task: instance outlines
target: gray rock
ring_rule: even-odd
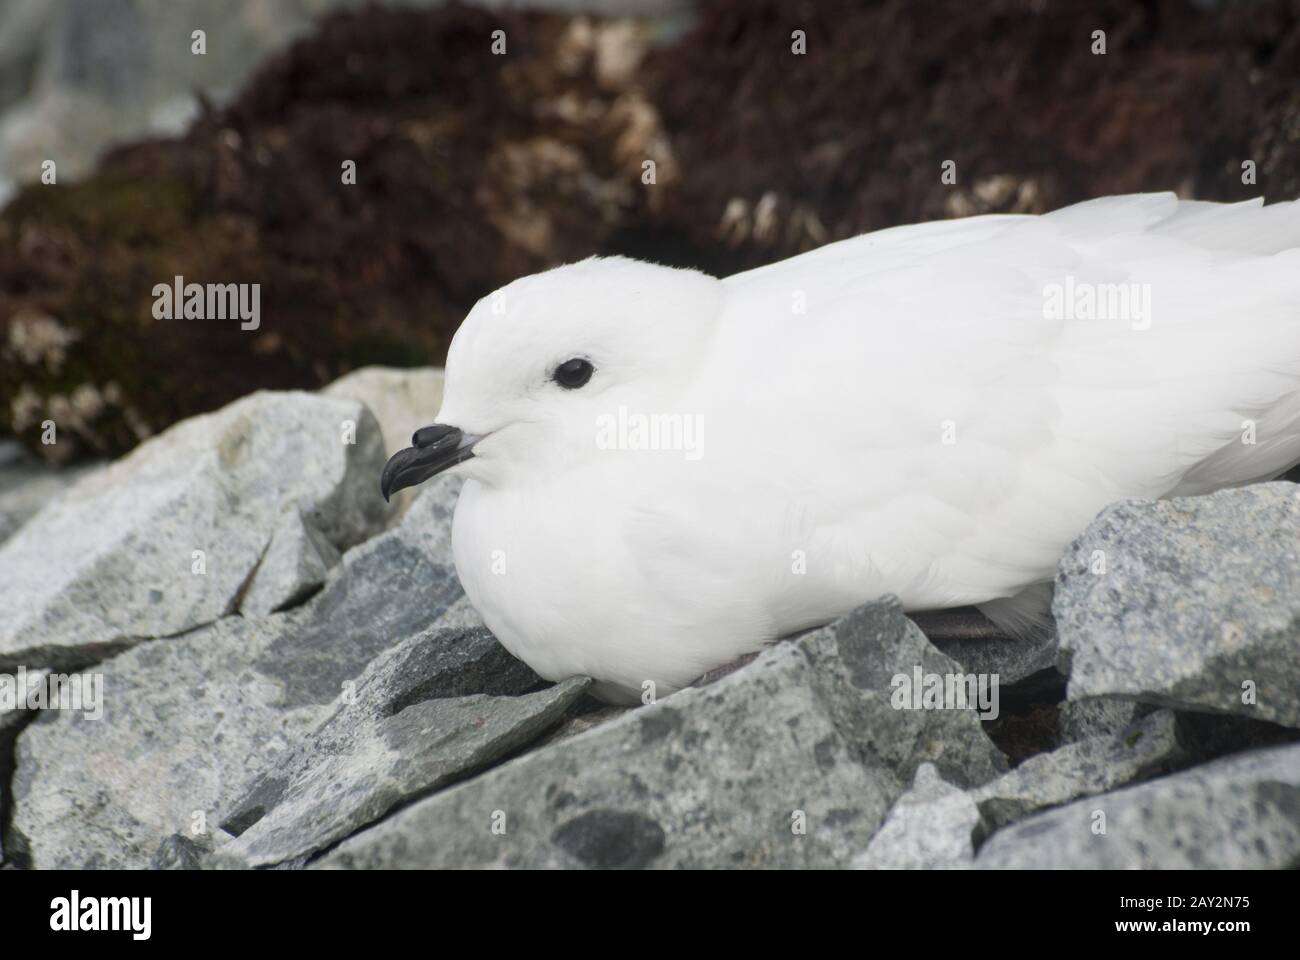
[[[1191,763],[1204,763],[1227,755],[1282,745],[1300,740],[1300,730],[1241,716],[1178,711],[1178,739],[1187,748]]]
[[[529,694],[544,682],[508,653],[485,629],[426,631],[376,659],[357,682],[354,698],[346,698],[303,744],[254,783],[223,820],[221,827],[239,839],[221,848],[223,855],[249,866],[266,866],[301,860],[377,820],[395,808],[483,768],[523,746],[558,722],[591,683],[584,677]]]
[[[985,831],[979,809],[969,793],[944,782],[933,765],[926,763],[919,766],[913,787],[898,800],[881,829],[872,839],[866,851],[852,860],[854,869],[966,869],[973,865],[975,838]]]
[[[918,668],[922,674],[951,679],[968,675],[957,663],[937,650],[914,623],[905,617],[895,597],[887,597],[876,603],[866,604],[832,624],[804,636],[798,642],[818,669],[814,675],[839,713],[839,725],[860,749],[881,758],[905,782],[911,782],[920,763],[932,762],[944,779],[963,788],[984,783],[1006,771],[1007,761],[986,735],[975,709],[932,709],[921,707],[919,691],[910,709],[895,709],[896,682],[912,680]]]
[[[454,601],[438,619],[438,626],[445,629],[456,628],[486,628],[480,616],[466,596],[462,595]]]
[[[1117,736],[1142,716],[1152,711],[1153,707],[1135,701],[1109,697],[1099,697],[1069,701],[1062,703],[1059,720],[1060,735],[1062,743],[1071,743],[1094,738]]]
[[[1068,550],[1058,569],[1054,608],[1063,653],[1069,666],[1069,699],[1114,695],[1181,709],[1238,714],[1300,728],[1300,488],[1288,483],[1272,483],[1218,492],[1209,496],[1152,502],[1130,501],[1107,507]]]
[[[1172,869],[1200,869],[1293,868],[1300,864],[1300,744],[1227,757],[1172,776],[1046,811],[995,833],[976,855],[977,868]]]
[[[195,870],[200,868],[203,858],[207,852],[206,848],[185,835],[177,833],[165,839],[160,845],[149,864],[150,870]]]
[[[0,683],[4,690],[12,691],[13,703],[8,703],[8,694],[0,698],[0,865],[13,862],[15,855],[25,856],[25,848],[15,849],[19,845],[12,842],[14,838],[6,837],[2,831],[6,821],[6,793],[12,777],[14,766],[14,744],[19,732],[37,716],[26,709],[25,700],[19,701],[20,687],[17,675],[0,676]],[[44,676],[42,671],[34,671],[33,678],[38,679]],[[5,851],[7,840],[9,849]]]
[[[261,616],[300,602],[323,584],[329,572],[340,560],[339,550],[297,508],[285,512],[277,523],[251,583],[239,600],[239,612],[249,616]]]
[[[931,670],[954,670],[956,665],[933,649],[893,600],[863,608],[832,626],[772,647],[748,665],[706,686],[687,688],[655,704],[631,710],[418,803],[341,844],[319,862],[322,867],[591,867],[842,866],[867,843],[916,767],[928,759],[955,772],[964,783],[984,782],[1005,766],[971,711],[893,710],[890,678],[919,664]]]
[[[172,636],[210,623],[238,608],[240,597],[283,594],[284,560],[266,569],[273,586],[259,585],[259,562],[267,552],[273,530],[286,511],[298,511],[332,545],[344,549],[383,527],[387,512],[374,484],[385,457],[369,412],[357,402],[308,394],[260,392],[212,413],[181,422],[111,465],[88,476],[30,520],[0,548],[0,665],[79,666],[147,638]],[[343,422],[371,422],[371,429],[358,428],[356,444],[343,442]],[[305,550],[311,537],[297,541]]]
[[[1031,757],[1014,770],[969,794],[988,825],[994,829],[1019,820],[1039,810],[1108,791],[1176,769],[1188,758],[1177,736],[1177,718],[1172,711],[1160,710],[1125,729],[1117,736],[1096,737],[1069,744],[1057,750]]]
[[[356,370],[331,383],[322,391],[328,395],[351,398],[364,404],[374,415],[381,430],[384,448],[390,455],[410,445],[412,434],[417,430],[434,422],[441,406],[445,371],[434,367],[403,369],[374,366]],[[415,499],[419,488],[409,488],[392,495],[395,506],[394,520],[403,513]]]
[[[324,705],[334,702],[344,682],[355,679],[375,656],[433,625],[448,627],[477,623],[456,576],[451,549],[451,527],[454,507],[461,481],[454,477],[440,477],[429,483],[400,526],[349,550],[322,590],[305,605],[290,612],[294,614],[254,666],[280,679],[296,699]]]
[[[34,718],[27,709],[27,699],[23,686],[30,688],[45,677],[45,671],[39,670],[25,671],[21,678],[17,675],[8,673],[0,675],[0,735],[16,730]]]
[[[327,867],[585,867],[606,868],[741,866],[803,866],[842,863],[871,836],[901,787],[880,764],[862,763],[815,688],[809,658],[796,646],[782,643],[749,666],[705,688],[690,688],[488,772],[484,775],[419,802],[340,845],[318,863]]]
[[[49,713],[23,731],[17,740],[13,825],[36,867],[146,867],[162,840],[176,832],[195,839],[216,827],[220,811],[229,809],[235,792],[265,770],[288,759],[376,656],[434,625],[462,596],[450,558],[450,511],[457,484],[449,478],[430,485],[400,527],[350,550],[320,593],[302,607],[256,621],[232,616],[175,638],[141,644],[103,664],[105,706],[101,720],[70,712]]]
[[[995,829],[1045,809],[1161,774],[1186,760],[1186,754],[1178,742],[1176,717],[1172,711],[1162,710],[1131,726],[1118,737],[1100,737],[1071,744],[1056,751],[1031,757],[1014,770],[981,787],[964,791],[944,782],[932,765],[922,764],[912,788],[899,799],[880,832],[873,839],[865,852],[854,859],[853,867],[871,869],[909,869],[966,868],[972,866],[976,847]]]
[[[325,708],[302,698],[278,676],[269,676],[254,665],[276,638],[275,626],[230,617],[173,641],[141,645],[101,665],[107,706],[99,721],[77,713],[47,713],[23,732],[17,742],[12,829],[21,836],[35,868],[145,868],[162,840],[174,833],[208,832],[215,824],[218,805],[230,783],[244,781],[306,734]]]

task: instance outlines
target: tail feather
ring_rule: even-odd
[[[980,612],[1009,636],[1023,640],[1039,636],[1052,627],[1051,606],[1053,595],[1053,585],[1051,581],[1034,584],[1011,597],[1000,598],[976,605]]]
[[[1155,226],[1154,232],[1176,237],[1203,249],[1229,251],[1262,255],[1273,254],[1300,247],[1300,202],[1292,201],[1263,206],[1262,197],[1254,200],[1231,204],[1219,204],[1182,201],[1173,215]]]

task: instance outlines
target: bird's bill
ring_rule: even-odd
[[[416,431],[412,438],[412,446],[399,451],[390,458],[384,467],[381,478],[381,492],[386,502],[395,491],[416,485],[472,457],[475,438],[467,438],[459,428],[440,424],[433,424]]]

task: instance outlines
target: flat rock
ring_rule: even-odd
[[[584,867],[601,868],[824,865],[843,861],[875,831],[900,787],[887,769],[861,764],[814,688],[808,657],[793,645],[780,645],[747,667],[707,687],[688,689],[497,768],[477,778],[419,802],[343,843],[318,863],[325,867]]]
[[[231,794],[294,753],[377,656],[438,623],[446,612],[457,616],[463,599],[450,557],[450,518],[457,484],[448,478],[430,485],[399,527],[348,551],[321,592],[300,608],[256,620],[231,616],[173,639],[143,643],[102,664],[105,707],[100,720],[69,712],[47,713],[20,734],[16,747],[13,826],[36,867],[146,867],[166,837],[178,833],[197,841],[213,831],[236,797]]]
[[[1051,752],[1030,757],[1013,771],[971,792],[971,798],[978,806],[984,820],[990,828],[997,828],[1022,819],[1039,810],[1067,803],[1080,797],[1098,794],[1176,769],[1188,758],[1178,739],[1177,717],[1171,710],[1159,710],[1112,736],[1100,736],[1069,744]]]
[[[767,867],[843,866],[866,845],[917,766],[930,760],[959,774],[963,782],[984,782],[1005,766],[972,711],[893,710],[890,678],[919,663],[934,669],[955,669],[904,616],[895,600],[863,608],[829,627],[771,647],[750,664],[706,686],[688,688],[656,703],[631,710],[421,801],[341,844],[318,862],[320,867],[579,867],[612,868],[754,866]]]
[[[356,401],[297,393],[259,392],[214,413],[188,419],[143,444],[126,457],[85,477],[39,512],[0,548],[0,665],[78,667],[144,639],[176,635],[213,622],[236,609],[244,591],[266,596],[257,575],[281,516],[291,510],[336,548],[347,548],[382,528],[388,512],[374,488],[385,455],[370,413]],[[346,423],[358,424],[355,444],[343,441]]]
[[[591,683],[585,678],[572,678],[549,688],[526,666],[512,657],[485,629],[427,630],[377,658],[356,683],[356,688],[291,755],[260,777],[223,818],[221,827],[239,838],[221,848],[222,856],[238,858],[245,866],[267,866],[300,861],[375,821],[398,806],[465,777],[531,742],[560,720]]]
[[[1235,714],[1300,728],[1300,487],[1281,482],[1221,491],[1208,496],[1156,501],[1129,501],[1107,507],[1065,553],[1057,573],[1054,608],[1064,658],[1069,667],[1068,698],[1121,697],[1181,709]]]
[[[995,833],[977,853],[977,868],[1069,869],[1293,869],[1300,861],[1300,744],[1231,756],[1173,775],[1043,812]]]

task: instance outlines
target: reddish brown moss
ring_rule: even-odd
[[[1097,195],[1172,188],[1204,199],[1291,198],[1300,193],[1300,0],[1194,3],[1189,0],[1104,0],[1086,5],[1019,0],[884,0],[713,0],[692,32],[633,71],[597,77],[591,25],[556,15],[495,13],[461,7],[338,14],[266,67],[228,109],[209,113],[181,140],[143,142],[115,152],[85,184],[28,188],[0,216],[0,417],[44,454],[119,453],[150,432],[260,387],[312,387],[361,364],[441,362],[451,334],[474,300],[516,276],[595,253],[622,252],[724,274],[867,230],[937,217],[1002,210],[1042,211]],[[178,274],[197,282],[260,282],[263,328],[250,335],[228,321],[153,321],[151,287]],[[63,432],[56,448],[38,445],[36,423],[84,386],[118,398]],[[15,326],[47,331],[46,318],[71,337],[57,363],[10,346]],[[1249,158],[1258,164],[1258,186],[1242,185],[1240,164]],[[508,56],[491,55],[491,32],[506,30]],[[341,185],[340,163],[356,161],[358,185]],[[640,183],[644,159],[658,162],[657,184]],[[807,54],[790,53],[794,29],[807,32]],[[1095,29],[1107,31],[1107,55],[1090,52]],[[957,164],[956,186],[939,181],[944,159]]]

